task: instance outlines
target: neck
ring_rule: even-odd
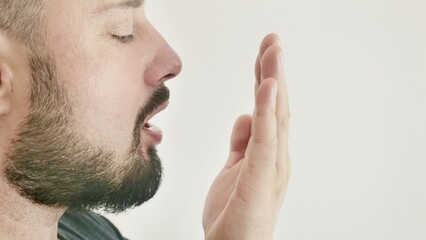
[[[57,234],[59,219],[65,211],[65,209],[51,208],[44,206],[35,204],[18,194],[16,190],[6,183],[2,175],[0,178],[0,239],[5,240],[13,239],[30,240],[36,239],[45,240],[57,240]]]

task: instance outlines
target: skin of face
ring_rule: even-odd
[[[129,8],[124,8],[104,10],[110,3],[115,3],[119,1],[80,1],[49,1],[46,7],[46,44],[56,62],[59,82],[67,91],[73,107],[73,120],[75,125],[88,141],[94,143],[99,147],[111,150],[121,159],[128,151],[131,144],[134,124],[139,110],[159,86],[166,80],[180,73],[182,61],[145,17],[143,5],[137,9]],[[123,44],[113,37],[134,34],[134,40]],[[144,151],[153,144],[147,136],[144,140]]]
[[[10,133],[10,143],[5,155],[8,159],[7,178],[20,189],[21,194],[37,203],[58,207],[70,207],[76,210],[103,207],[108,211],[119,212],[142,203],[152,197],[158,187],[161,175],[161,166],[155,151],[155,145],[159,143],[159,138],[147,133],[142,126],[168,96],[168,91],[163,82],[177,76],[181,70],[181,60],[145,17],[143,4],[112,1],[46,1],[43,23],[43,54],[30,48],[29,69],[15,79],[30,79],[37,84],[11,82],[18,86],[19,94],[16,98],[14,109],[27,109],[26,113],[20,112],[19,125],[12,126],[17,135]],[[14,125],[4,117],[2,121]],[[26,68],[25,61],[21,60],[22,66]],[[12,72],[20,73],[16,67]],[[21,99],[28,99],[19,105]],[[49,84],[39,84],[44,81]]]

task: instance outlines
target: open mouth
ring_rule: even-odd
[[[163,103],[158,107],[157,107],[155,111],[154,111],[146,117],[145,121],[143,125],[143,128],[147,128],[151,127],[150,123],[148,121],[157,114],[165,109],[169,105],[169,101],[166,101]]]
[[[162,132],[160,128],[148,122],[153,116],[167,108],[169,101],[166,101],[162,104],[146,118],[144,125],[143,123],[142,131],[149,139],[152,144],[157,145],[161,143],[162,139]]]

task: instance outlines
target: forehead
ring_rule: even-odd
[[[118,12],[124,9],[133,9],[138,8],[144,4],[145,0],[70,0],[44,0],[46,1],[44,14],[43,15],[45,28],[57,32],[55,33],[62,32],[66,30],[71,32],[75,29],[81,29],[98,26],[103,21],[99,21],[110,19],[110,16],[116,16]]]
[[[50,10],[54,10],[65,9],[68,11],[72,11],[74,10],[81,11],[94,14],[102,14],[110,11],[116,9],[127,9],[138,8],[144,4],[145,0],[75,0],[71,1],[67,0],[48,0],[50,6],[51,6]]]
[[[107,3],[103,2],[101,4],[97,10],[98,13],[100,13],[111,10],[112,9],[121,9],[134,8],[138,8],[143,4],[145,0],[117,0],[108,2]]]

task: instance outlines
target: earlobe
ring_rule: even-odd
[[[0,62],[0,117],[7,115],[11,110],[12,94],[13,91],[12,86],[12,76],[6,65]]]

